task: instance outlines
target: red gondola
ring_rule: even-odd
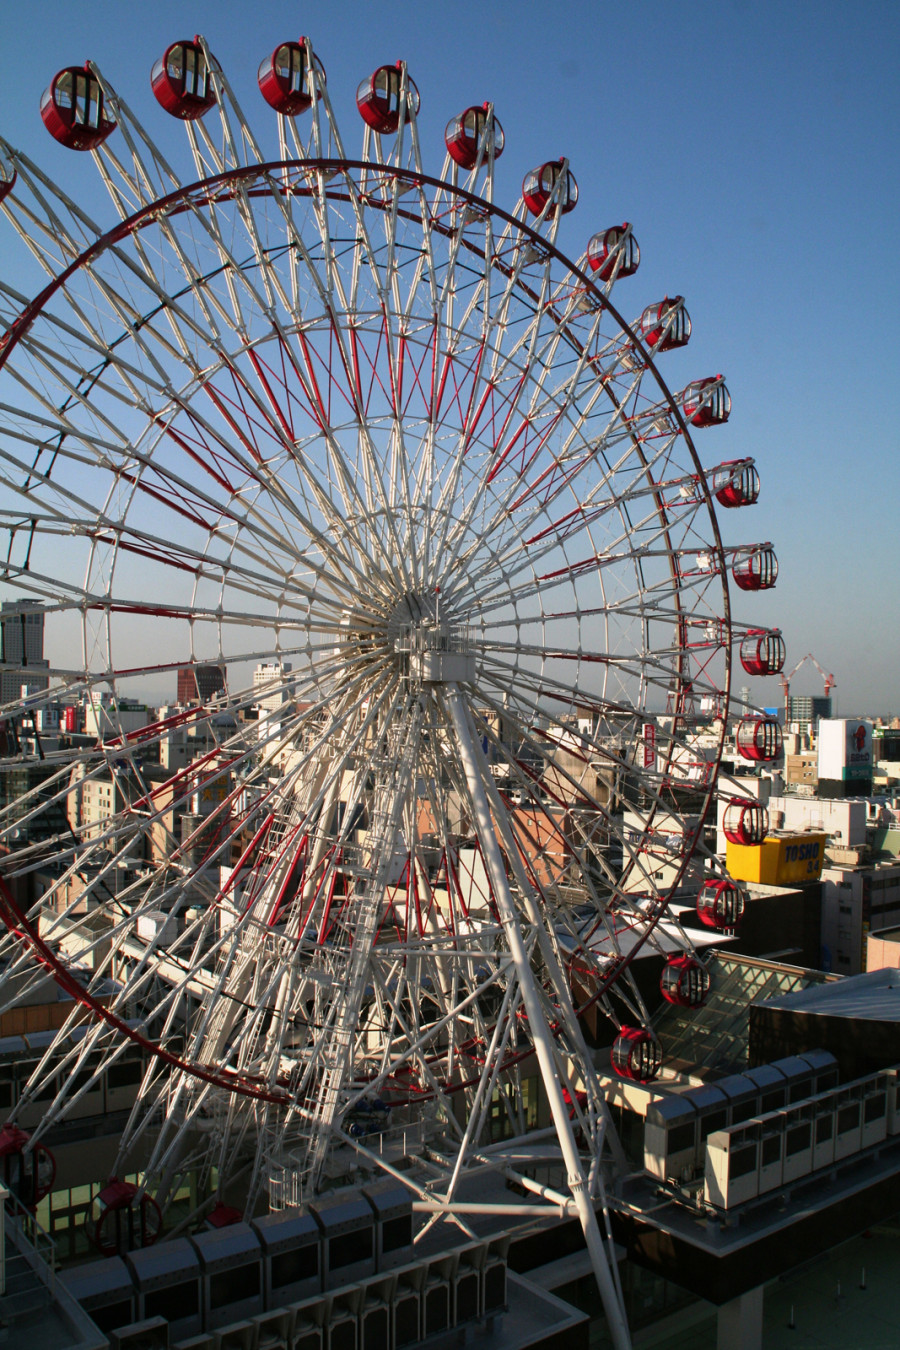
[[[601,280],[608,281],[615,275],[619,278],[633,275],[638,269],[640,261],[640,249],[632,231],[632,226],[628,221],[619,226],[613,226],[594,235],[588,243],[586,253],[588,264],[593,271],[598,272]]]
[[[61,144],[71,149],[83,151],[96,149],[115,128],[116,122],[106,106],[100,82],[85,63],[84,68],[72,67],[60,71],[54,78],[42,97],[40,108],[42,120],[50,134]]]
[[[489,110],[489,104],[485,103],[482,107],[473,106],[466,109],[448,123],[445,132],[445,142],[451,158],[465,170],[474,169],[483,146],[483,161],[487,160],[492,142],[493,154],[495,161],[503,153],[505,138],[501,124]]]
[[[117,1255],[128,1251],[153,1245],[159,1237],[162,1227],[162,1215],[157,1202],[132,1183],[111,1178],[110,1182],[94,1199],[91,1217],[86,1226],[90,1238],[96,1248],[105,1256]]]
[[[732,576],[737,586],[743,590],[756,591],[772,588],[776,583],[778,572],[777,558],[771,545],[765,544],[738,551],[732,567]]]
[[[262,61],[258,70],[258,84],[264,99],[274,110],[285,116],[294,117],[308,110],[312,104],[312,95],[309,91],[309,68],[308,55],[305,39],[301,38],[299,42],[282,43],[270,56]],[[325,72],[318,58],[313,56],[313,69],[321,82],[325,84]]]
[[[748,717],[741,720],[736,731],[736,744],[738,752],[743,758],[757,762],[768,762],[776,760],[781,754],[783,741],[781,728],[776,719],[764,717]]]
[[[619,1076],[642,1083],[649,1082],[657,1077],[661,1068],[662,1058],[660,1044],[647,1029],[623,1026],[613,1044],[611,1054],[611,1063],[614,1070]]]
[[[731,399],[721,374],[690,383],[683,391],[681,397],[684,416],[696,427],[705,427],[724,424],[729,419],[731,408]]]
[[[228,1206],[220,1199],[207,1216],[205,1221],[207,1229],[214,1231],[231,1226],[242,1221],[243,1215],[241,1210],[233,1206]]]
[[[211,86],[209,66],[199,38],[195,37],[194,41],[179,41],[169,46],[163,56],[154,65],[151,72],[151,81],[153,92],[161,106],[172,115],[183,120],[195,120],[203,117],[216,102],[216,96]]]
[[[17,172],[13,165],[7,162],[0,161],[0,203],[4,200],[12,190],[17,178]]]
[[[522,187],[522,194],[526,207],[530,213],[538,217],[544,210],[556,188],[558,199],[547,215],[554,216],[557,206],[563,215],[569,212],[577,205],[578,193],[577,183],[570,169],[565,167],[566,161],[562,158],[557,161],[546,162],[534,169],[525,177]],[[565,177],[558,188],[563,173]]]
[[[639,334],[645,344],[657,352],[665,351],[684,346],[688,343],[691,332],[691,323],[690,318],[684,306],[684,298],[679,295],[673,298],[665,297],[662,301],[650,305],[644,311],[638,324]]]
[[[0,1175],[5,1186],[25,1208],[33,1211],[41,1200],[52,1190],[56,1174],[56,1164],[54,1156],[44,1144],[40,1143],[29,1149],[30,1134],[8,1122],[0,1130]]]
[[[755,504],[758,500],[760,489],[760,481],[759,476],[751,460],[739,460],[718,466],[711,476],[711,485],[720,504],[728,509]]]
[[[784,641],[779,630],[769,630],[751,629],[742,640],[739,651],[742,666],[747,673],[753,675],[767,676],[779,673],[783,670],[786,656]]]
[[[708,996],[711,981],[708,970],[696,959],[684,954],[669,958],[663,969],[660,982],[660,988],[663,998],[671,1004],[682,1007],[701,1007]]]
[[[739,923],[744,911],[744,897],[742,891],[731,881],[722,879],[705,881],[698,895],[696,910],[700,922],[707,927],[720,931],[732,929]]]
[[[562,1092],[563,1099],[566,1105],[570,1108],[569,1113],[569,1117],[574,1120],[576,1116],[576,1106],[582,1110],[586,1108],[588,1099],[586,1091],[575,1091],[574,1098],[567,1088],[563,1087]]]
[[[723,831],[730,842],[740,845],[757,845],[762,843],[768,831],[768,812],[760,802],[752,798],[740,797],[731,797],[727,803],[723,817]]]
[[[357,90],[357,106],[363,121],[379,134],[394,134],[399,127],[401,106],[402,63],[398,61],[395,66],[385,65],[375,70],[372,75],[360,83]],[[416,117],[420,107],[420,97],[417,87],[411,79],[407,78],[408,91],[407,117]]]

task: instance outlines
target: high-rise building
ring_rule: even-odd
[[[832,718],[832,701],[830,697],[820,696],[798,696],[790,695],[788,702],[788,723],[815,723],[821,718]]]
[[[177,702],[182,705],[206,702],[226,687],[226,667],[215,664],[200,664],[179,670],[177,681]]]
[[[44,613],[39,601],[22,599],[3,602],[0,612],[0,625],[3,649],[2,658],[5,663],[19,666],[41,663],[43,658]]]
[[[49,680],[45,672],[48,663],[43,659],[44,609],[37,600],[23,598],[4,602],[0,608],[0,638],[2,642],[2,671],[0,675],[0,703],[8,703],[20,698],[23,683],[35,688],[47,688]]]
[[[253,679],[254,689],[261,690],[261,696],[257,697],[256,704],[260,711],[266,713],[277,713],[290,696],[290,683],[286,678],[293,668],[290,662],[265,662],[259,664],[254,671]]]

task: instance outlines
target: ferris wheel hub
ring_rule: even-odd
[[[430,626],[439,622],[439,612],[438,599],[434,593],[422,590],[410,590],[398,599],[389,613],[385,625],[387,641],[395,650],[398,642],[406,639],[410,633],[425,625]]]
[[[399,638],[396,649],[400,654],[408,655],[410,679],[425,684],[474,683],[476,668],[474,652],[470,649],[467,632],[464,628],[447,624],[422,624]]]

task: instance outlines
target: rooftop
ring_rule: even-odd
[[[846,978],[827,985],[815,984],[782,992],[773,991],[767,1001],[775,1008],[802,1011],[806,1013],[881,1022],[900,1022],[900,969],[885,968]]]

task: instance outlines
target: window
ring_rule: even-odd
[[[246,1264],[213,1274],[210,1279],[210,1308],[216,1309],[232,1303],[255,1297],[259,1294],[260,1284],[260,1267],[258,1263]]]
[[[785,1138],[785,1156],[792,1156],[810,1146],[811,1138],[811,1128],[809,1124],[803,1124],[787,1131]]]
[[[511,1137],[520,1132],[517,1107],[521,1107],[525,1131],[537,1126],[538,1100],[538,1081],[535,1076],[521,1081],[521,1096],[518,1102],[514,1083],[510,1082],[503,1087],[496,1089],[492,1097],[490,1115],[490,1131],[492,1142]]]
[[[695,1124],[693,1120],[685,1124],[673,1127],[667,1131],[667,1154],[672,1155],[694,1147],[695,1135]]]
[[[886,1100],[884,1094],[879,1093],[866,1098],[864,1104],[864,1120],[866,1124],[884,1117],[886,1109]]]
[[[274,1255],[271,1260],[271,1275],[273,1289],[318,1276],[319,1268],[319,1249],[318,1242],[313,1242]]]
[[[386,1252],[394,1251],[402,1247],[411,1245],[413,1236],[412,1231],[412,1215],[402,1215],[392,1219],[386,1220],[382,1223],[382,1249]]]
[[[762,1143],[762,1155],[761,1162],[763,1166],[770,1165],[779,1162],[781,1158],[782,1148],[782,1138],[781,1133],[764,1136]]]
[[[148,1293],[145,1297],[144,1309],[148,1318],[162,1316],[171,1322],[195,1315],[199,1306],[199,1284],[197,1280],[193,1280]]]
[[[111,1065],[108,1071],[107,1080],[109,1088],[119,1088],[136,1084],[140,1082],[142,1074],[142,1067],[140,1059],[126,1060]]]
[[[859,1105],[858,1101],[841,1108],[838,1113],[838,1133],[841,1134],[848,1132],[858,1127],[860,1119]]]
[[[821,1144],[826,1142],[833,1137],[833,1127],[834,1123],[833,1116],[829,1115],[825,1115],[818,1118],[816,1122],[816,1144]]]
[[[329,1268],[332,1270],[370,1259],[372,1255],[373,1232],[371,1228],[367,1227],[334,1237],[329,1240]]]
[[[757,1148],[755,1143],[733,1151],[730,1158],[729,1177],[731,1181],[755,1171],[757,1167]]]
[[[34,1096],[34,1101],[45,1101],[57,1097],[59,1089],[56,1078],[51,1078]]]
[[[713,1112],[706,1116],[701,1118],[700,1128],[701,1130],[701,1138],[704,1139],[710,1134],[714,1132],[725,1128],[727,1124],[727,1114],[724,1109],[720,1111]]]

